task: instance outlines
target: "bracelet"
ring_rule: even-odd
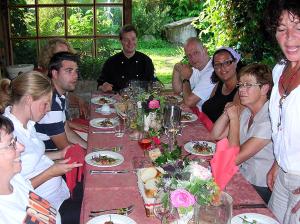
[[[186,83],[190,83],[189,79],[184,79],[183,78],[182,83],[188,82]]]

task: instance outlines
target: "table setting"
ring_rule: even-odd
[[[219,159],[224,157],[223,150],[227,143],[211,141],[209,132],[196,114],[189,110],[182,111],[179,103],[168,102],[168,98],[153,92],[133,91],[127,90],[118,95],[110,95],[99,93],[93,93],[91,103],[91,119],[88,140],[88,148],[86,158],[84,196],[81,215],[81,222],[90,224],[97,223],[142,223],[149,224],[164,223],[183,224],[202,223],[201,219],[207,219],[205,223],[240,223],[238,219],[251,223],[256,220],[256,216],[242,216],[245,220],[235,217],[240,214],[249,213],[260,214],[273,219],[273,215],[253,188],[242,176],[234,165],[231,157],[237,153],[236,149],[225,159],[227,166]],[[226,207],[220,222],[215,215],[209,215],[208,208],[213,203],[215,207],[218,202]],[[175,176],[184,173],[189,173],[189,182],[182,181],[182,185],[171,185],[167,190],[164,180],[171,177],[177,184],[181,181]],[[175,203],[176,193],[178,198],[190,196],[196,201],[185,208]],[[209,178],[204,180],[192,179],[192,170],[196,167],[197,174],[210,173]],[[107,105],[117,113],[105,114],[97,113],[96,109]],[[169,174],[163,167],[174,166],[181,167],[177,174]],[[117,136],[115,127],[119,125],[119,121],[123,125],[122,135]],[[208,189],[204,196],[206,202],[201,204],[199,196],[203,189]],[[108,121],[104,119],[108,119],[113,124],[109,127],[103,127],[99,123]],[[128,220],[114,216],[110,219],[111,214],[128,217]],[[258,220],[260,224],[270,223]],[[200,187],[199,182],[204,183],[204,187]],[[177,162],[185,163],[182,167]],[[244,192],[238,191],[243,186]],[[212,202],[218,197],[217,203]],[[97,210],[105,212],[92,212]],[[195,182],[195,186],[191,184]]]

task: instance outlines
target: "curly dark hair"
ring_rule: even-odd
[[[270,0],[268,5],[264,13],[266,30],[273,36],[274,39],[276,31],[276,30],[279,25],[280,19],[280,17],[283,11],[287,11],[293,16],[291,17],[295,19],[296,17],[300,18],[300,5],[299,0]]]

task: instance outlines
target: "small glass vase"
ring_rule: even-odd
[[[225,192],[221,192],[220,199],[219,203],[215,204],[207,205],[201,205],[196,202],[194,206],[194,214],[193,221],[188,223],[199,224],[229,224],[231,223],[232,211],[232,204],[233,200],[231,196]]]

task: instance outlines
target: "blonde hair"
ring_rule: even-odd
[[[5,108],[9,105],[13,105],[15,103],[19,102],[23,96],[28,95],[32,97],[34,101],[39,99],[44,96],[52,92],[52,88],[51,81],[48,77],[37,71],[32,71],[21,74],[14,79],[12,81],[8,79],[4,79],[0,80],[0,110],[2,114]]]
[[[38,64],[43,70],[47,71],[50,60],[55,53],[58,53],[54,50],[56,50],[57,45],[62,44],[67,46],[68,50],[68,52],[75,54],[76,52],[66,40],[62,38],[52,38],[54,39],[50,39],[46,45],[42,48],[39,59]]]

